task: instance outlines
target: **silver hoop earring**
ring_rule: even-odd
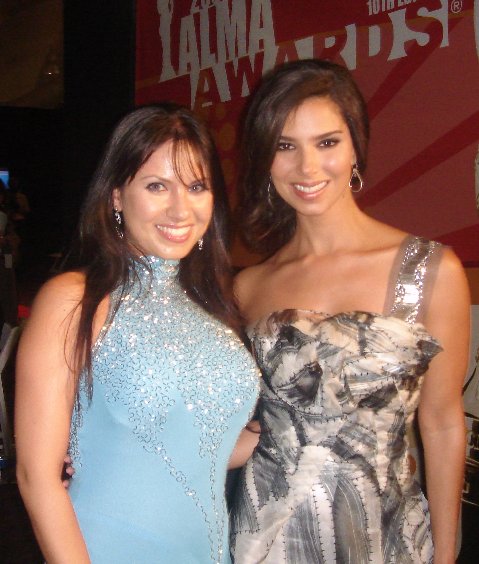
[[[353,193],[357,193],[361,191],[363,189],[364,183],[361,175],[358,169],[357,163],[352,164],[352,171],[349,183],[350,188]],[[354,185],[357,185],[359,182],[359,187],[354,188]]]
[[[199,251],[202,251],[204,243],[203,237],[201,237],[198,241],[197,243]]]
[[[120,211],[116,208],[114,208],[114,218],[116,223],[115,228],[117,234],[119,238],[123,238],[124,236],[123,230],[122,227],[122,222],[123,224],[122,217]]]

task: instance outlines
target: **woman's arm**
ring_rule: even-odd
[[[228,463],[228,469],[233,469],[242,467],[251,456],[258,443],[261,430],[258,420],[251,420],[242,431],[237,441]],[[251,295],[252,287],[255,286],[253,282],[257,269],[252,267],[243,269],[235,278],[234,284],[235,297],[242,315],[246,321],[251,321],[251,312],[246,304],[250,302],[252,297]]]
[[[83,276],[77,273],[68,273],[54,278],[43,287],[35,301],[30,318],[25,328],[20,342],[17,361],[15,421],[17,456],[17,478],[20,491],[31,519],[34,530],[45,559],[50,563],[89,563],[89,556],[68,494],[62,484],[61,477],[64,457],[68,447],[70,424],[75,392],[74,374],[72,370],[72,346],[75,333],[78,310],[72,314],[83,293]]]
[[[426,327],[431,334],[438,339],[444,350],[433,359],[424,380],[419,407],[419,421],[425,456],[427,490],[435,549],[434,564],[445,563],[452,564],[455,560],[456,534],[464,475],[465,443],[465,429],[462,399],[462,388],[468,361],[470,321],[470,304],[468,284],[460,262],[451,250],[446,250],[440,264],[426,320]]]
[[[261,430],[258,421],[253,420],[243,429],[237,441],[228,463],[228,469],[230,470],[242,467],[251,456],[258,443]]]

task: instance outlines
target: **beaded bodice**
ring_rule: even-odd
[[[117,290],[111,295],[110,314],[93,350],[93,399],[90,407],[83,390],[80,410],[74,416],[71,437],[71,453],[77,467],[83,463],[81,428],[85,418],[102,403],[102,417],[110,418],[111,411],[124,440],[134,440],[147,452],[153,454],[162,466],[201,513],[207,525],[212,561],[221,561],[225,516],[224,512],[223,489],[227,458],[218,459],[218,452],[224,450],[229,455],[242,425],[247,421],[254,406],[258,384],[258,371],[249,353],[234,332],[191,301],[177,280],[178,262],[153,257],[148,259],[152,270],[140,266],[126,291]],[[193,476],[200,469],[208,477],[209,487],[200,492]],[[225,436],[228,436],[230,447],[225,448]]]
[[[212,455],[227,425],[228,416],[238,410],[245,395],[249,395],[256,386],[258,380],[256,370],[251,366],[249,379],[238,379],[230,370],[231,353],[244,349],[243,345],[230,329],[208,314],[189,299],[177,280],[178,262],[149,257],[152,277],[145,267],[139,268],[139,276],[128,292],[120,298],[121,305],[114,319],[106,324],[95,347],[94,367],[98,369],[98,379],[109,386],[108,399],[125,401],[135,410],[132,416],[138,423],[138,438],[147,450],[157,451],[166,418],[173,403],[167,391],[179,390],[187,410],[194,414],[196,426],[205,430],[201,433],[200,451],[202,456]],[[161,369],[161,380],[150,379],[152,366]],[[225,393],[230,400],[225,407]],[[117,291],[111,303],[119,296]],[[218,413],[223,413],[218,422]]]

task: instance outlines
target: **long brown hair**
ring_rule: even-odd
[[[121,189],[128,183],[156,149],[167,141],[173,141],[173,160],[177,160],[187,146],[196,157],[212,190],[214,203],[212,219],[203,239],[203,247],[201,251],[196,247],[180,261],[178,277],[180,283],[190,298],[204,309],[240,333],[240,317],[233,300],[232,283],[232,271],[227,251],[229,214],[225,185],[214,141],[206,126],[187,109],[174,103],[164,103],[140,107],[127,114],[115,128],[94,176],[82,210],[80,222],[80,263],[85,274],[85,289],[80,305],[80,314],[75,343],[75,367],[78,374],[83,370],[90,396],[92,391],[92,329],[94,315],[101,300],[117,288],[126,289],[135,275],[139,264],[148,267],[148,263],[129,243],[126,237],[120,238],[117,233],[112,200],[112,193],[115,188]],[[114,303],[113,314],[117,311]]]
[[[358,169],[362,173],[366,168],[369,133],[369,122],[365,102],[349,71],[344,67],[331,62],[317,59],[307,59],[284,63],[266,74],[253,95],[247,110],[241,145],[241,160],[238,186],[239,204],[238,209],[242,235],[245,242],[250,249],[261,254],[271,255],[291,239],[296,227],[296,211],[284,201],[270,184],[270,171],[285,122],[289,114],[305,100],[312,97],[327,97],[336,103],[349,130],[357,158]]]

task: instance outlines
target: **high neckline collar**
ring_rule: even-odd
[[[158,274],[162,274],[171,276],[175,276],[177,274],[180,261],[172,259],[165,259],[161,257],[150,255],[146,256],[143,256],[141,260],[147,264],[152,272]],[[148,270],[147,268],[140,263],[142,270]]]

